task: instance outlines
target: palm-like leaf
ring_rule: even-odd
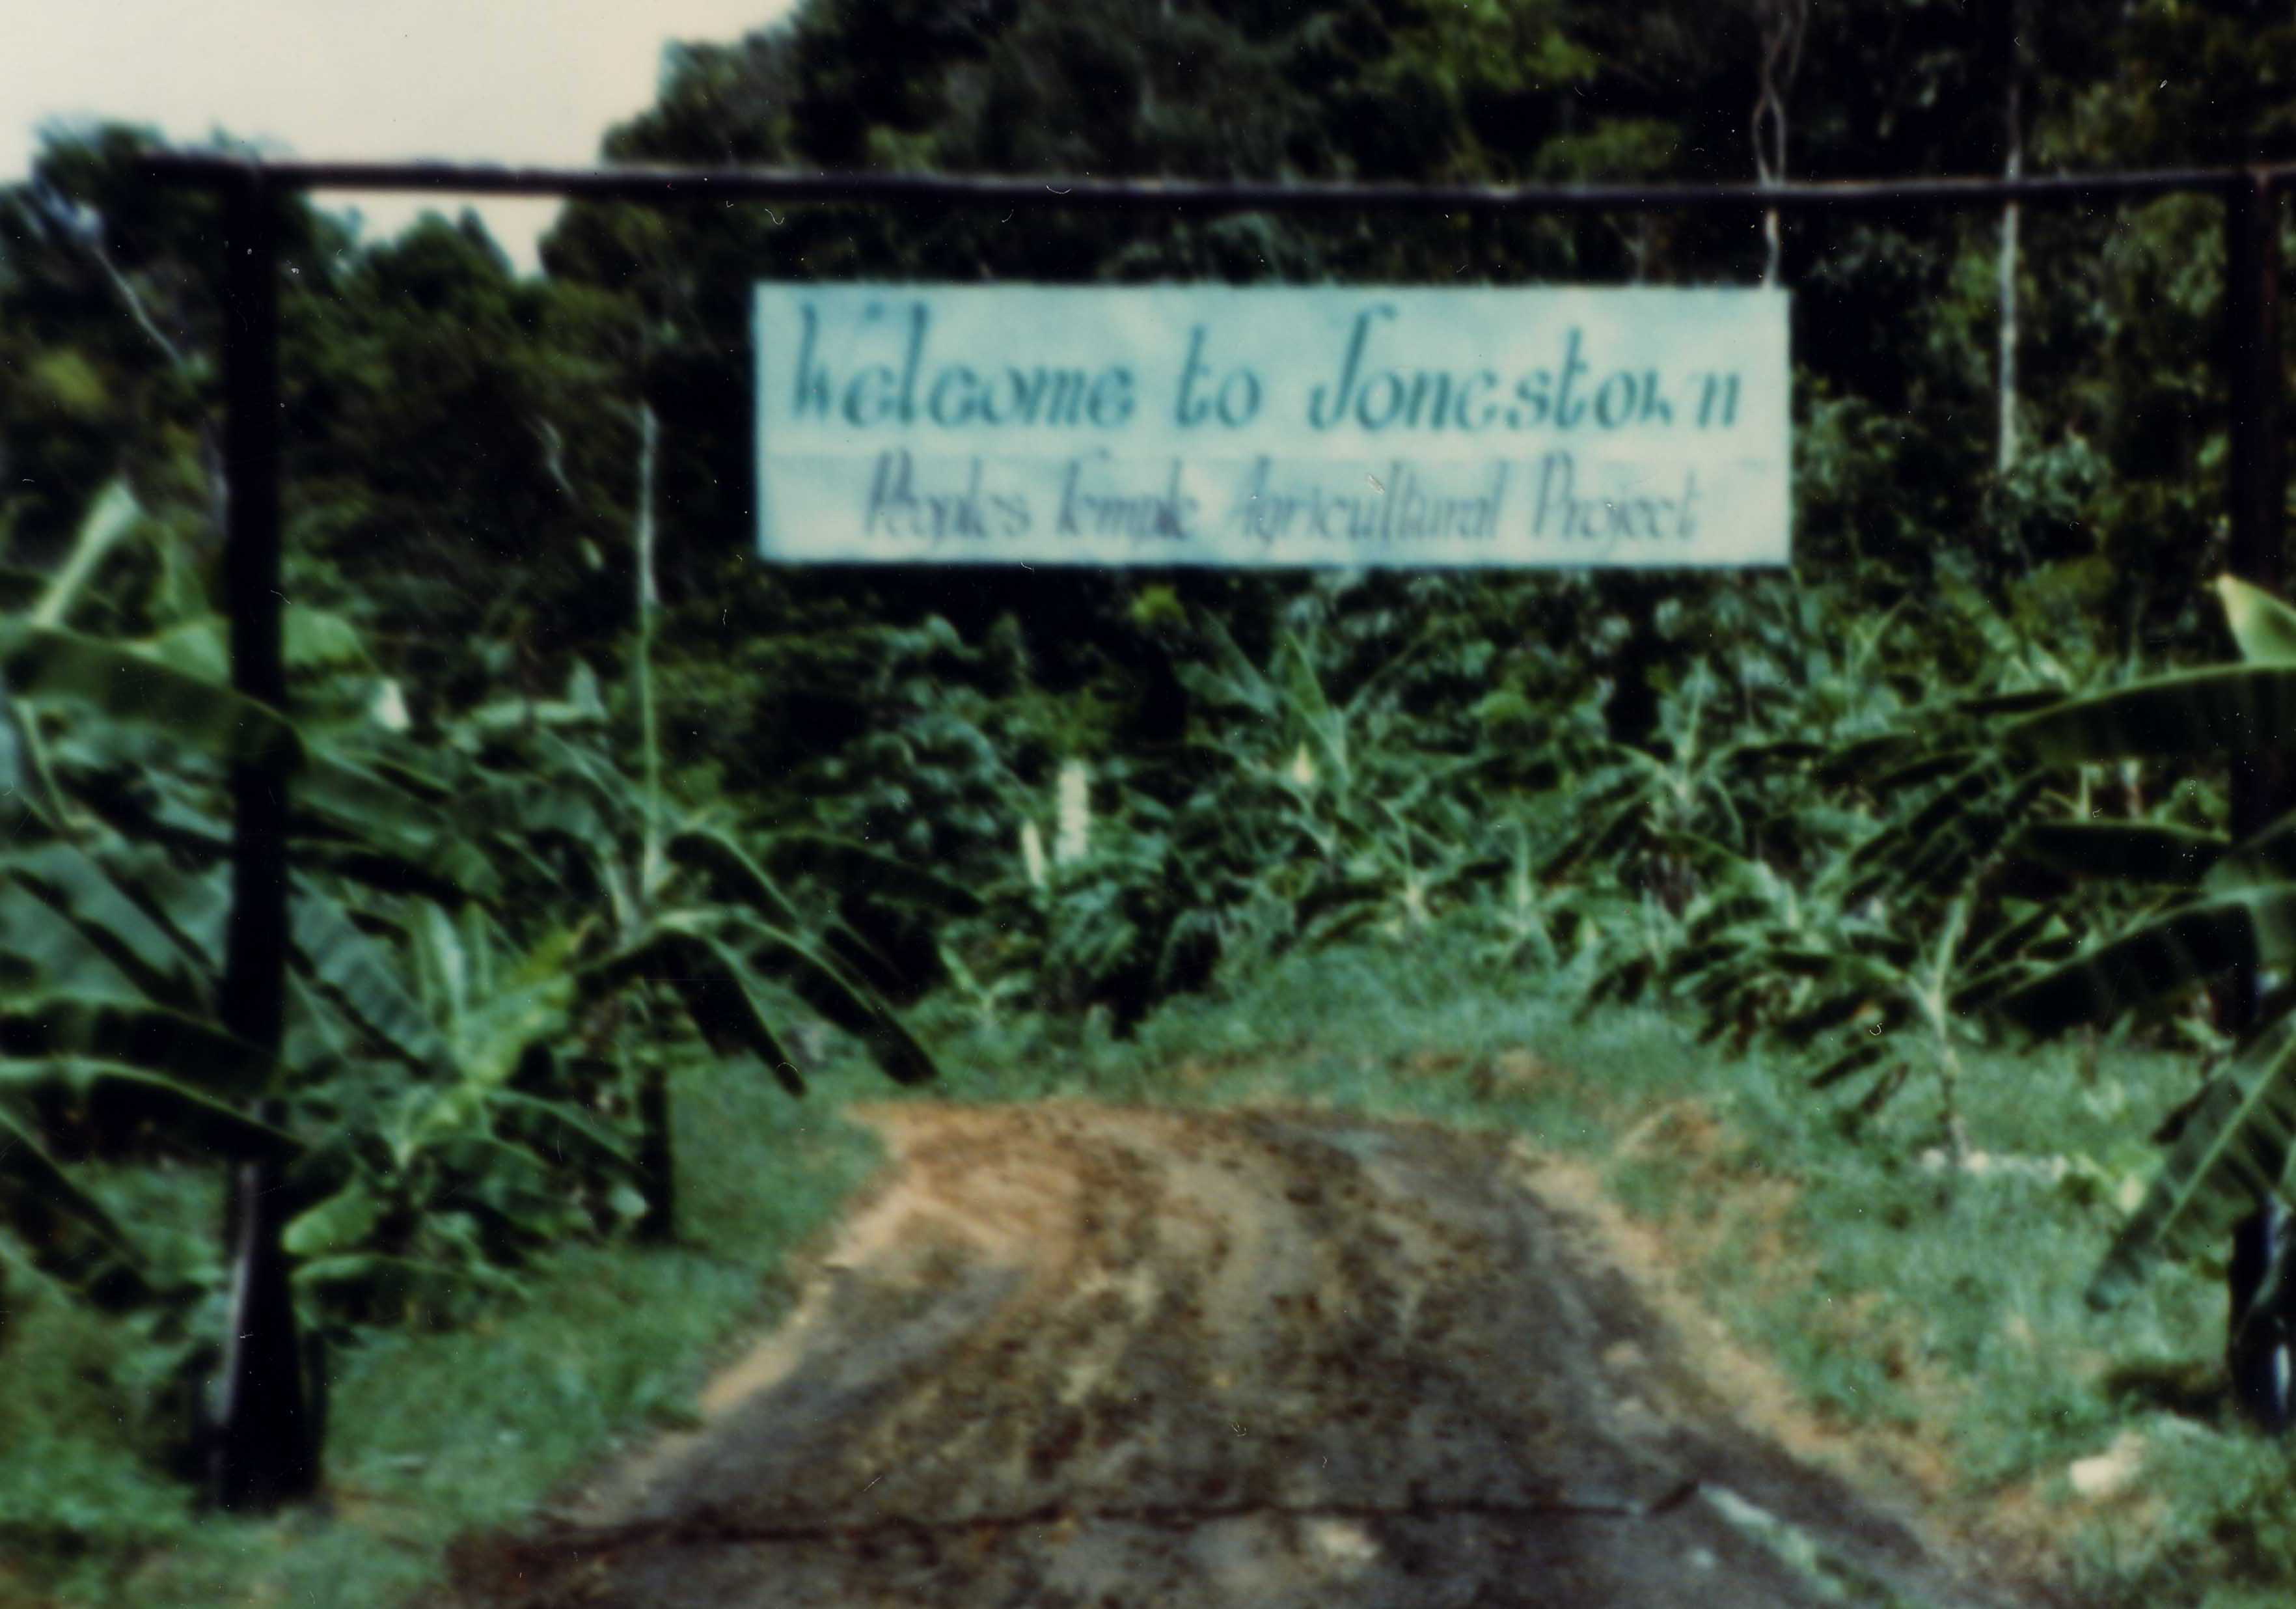
[[[0,1000],[0,1055],[20,1061],[58,1058],[167,1071],[190,1087],[226,1095],[259,1095],[275,1088],[277,1066],[263,1051],[228,1033],[207,1019],[148,1004],[67,993],[45,992]]]
[[[2001,998],[1997,1008],[2029,1031],[2045,1036],[2079,1023],[2110,1021],[2125,1011],[2183,997],[2233,968],[2285,967],[2296,962],[2296,885],[2280,885],[2226,897],[2194,900],[2152,916],[2100,948],[2059,965]]]
[[[2296,611],[2254,586],[2228,574],[2219,578],[2214,585],[2243,660],[2253,664],[2296,663]]]
[[[0,623],[0,677],[17,698],[67,700],[93,710],[114,723],[152,732],[217,758],[282,770],[295,767],[304,749],[290,723],[268,707],[116,643],[17,621]]]
[[[285,1158],[301,1149],[299,1140],[278,1128],[249,1116],[236,1107],[190,1084],[147,1071],[144,1066],[79,1055],[27,1058],[12,1054],[0,1058],[0,1097],[57,1100],[85,1112],[95,1128],[111,1132],[148,1131],[160,1142],[193,1155],[245,1159]]]
[[[2070,874],[2109,878],[2124,883],[2193,886],[2203,882],[2225,857],[2230,843],[2220,834],[2152,822],[2062,822],[2037,823],[2026,828],[2019,843],[2022,851],[2038,861]]]
[[[2259,663],[2216,666],[2141,681],[2098,694],[2070,699],[2011,723],[2003,735],[2011,748],[2047,762],[2085,763],[2138,757],[2197,758],[2255,751],[2279,744],[2296,728],[2296,664]]]
[[[858,841],[825,833],[793,831],[773,833],[761,844],[764,863],[783,876],[810,874],[832,882],[840,889],[887,897],[961,914],[976,914],[981,907],[978,896],[966,889]]]
[[[2089,1299],[2100,1304],[2117,1300],[2131,1287],[2148,1255],[2188,1249],[2222,1239],[2240,1219],[2255,1211],[2259,1199],[2284,1187],[2292,1139],[2296,1139],[2296,1019],[2283,1015],[2213,1081],[2186,1116],[2181,1132],[2136,1211],[2122,1227],[2091,1284]]]
[[[411,1063],[433,1063],[442,1056],[445,1047],[433,1022],[402,980],[400,964],[386,947],[359,929],[339,902],[300,884],[291,894],[290,918],[293,965],[316,985],[325,999],[370,1034]]]
[[[134,1302],[150,1295],[152,1285],[133,1240],[99,1200],[83,1189],[47,1153],[30,1128],[18,1121],[0,1103],[0,1209],[20,1223],[30,1219],[45,1230],[33,1237],[33,1260],[45,1272],[71,1284],[109,1284],[119,1301]]]
[[[2131,1008],[2185,995],[2228,973],[2249,976],[2296,965],[2296,825],[2284,820],[2241,845],[2154,826],[2125,828],[2118,841],[2057,828],[2037,847],[2070,851],[2119,881],[2199,882],[2196,893],[2146,915],[2111,941],[2000,996],[1998,1010],[2040,1035],[2079,1022],[2107,1021]],[[2296,710],[2296,611],[2229,577],[2217,586],[2243,662],[2151,679],[2029,714],[2006,729],[2011,746],[2047,760],[2087,762],[2140,756],[2194,756],[2265,750],[2285,743]],[[2292,1134],[2296,1134],[2296,1017],[2284,1006],[2273,1013],[2234,1063],[2189,1111],[2168,1159],[2092,1283],[2091,1298],[2107,1301],[2127,1287],[2144,1255],[2221,1235],[2271,1193],[2283,1190]]]
[[[206,958],[196,938],[174,918],[184,902],[167,898],[168,891],[118,881],[98,859],[76,845],[59,841],[28,847],[0,857],[0,871],[13,888],[41,903],[153,1002],[184,1011],[198,1012],[206,1001]],[[151,869],[187,886],[192,881],[165,861]],[[201,912],[186,913],[196,932]]]
[[[862,1040],[871,1056],[888,1075],[905,1085],[930,1081],[937,1075],[934,1060],[887,1003],[834,959],[799,934],[742,918],[732,929],[743,949],[784,978],[798,995],[831,1023]]]

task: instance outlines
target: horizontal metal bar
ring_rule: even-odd
[[[2255,173],[2296,175],[2296,168],[2170,169],[2118,173],[1750,185],[1430,185],[1040,178],[881,173],[815,173],[751,168],[617,167],[599,168],[514,168],[432,162],[250,161],[215,153],[154,152],[143,162],[151,176],[173,182],[213,185],[254,176],[278,188],[569,196],[660,205],[734,201],[1193,213],[1395,210],[1422,213],[1526,214],[1578,212],[1890,210],[1909,208],[2106,201],[2182,193],[2224,193]]]

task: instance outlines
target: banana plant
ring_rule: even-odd
[[[199,1161],[255,1163],[277,1178],[326,1137],[324,1119],[301,1098],[360,1055],[417,1063],[431,1052],[390,953],[352,919],[345,902],[354,886],[433,883],[482,891],[485,872],[459,855],[439,796],[373,763],[343,726],[303,728],[224,685],[215,623],[195,617],[139,640],[93,636],[70,628],[78,596],[141,521],[130,500],[117,491],[102,497],[35,609],[0,623],[0,1202],[36,1265],[104,1299],[162,1300],[182,1311],[196,1294],[148,1268],[126,1227],[72,1177],[70,1158],[176,1153]],[[225,1403],[217,1427],[219,1486],[258,1500],[306,1488],[316,1477],[318,1433],[280,1236],[287,1203],[275,1191],[259,1215],[239,1212],[231,1235],[236,1313],[225,1339]],[[287,1036],[275,1060],[238,1042],[220,1026],[217,1000],[228,909],[230,826],[223,779],[234,765],[294,778]],[[344,629],[290,606],[290,673],[310,693],[340,683]]]
[[[1313,630],[1289,628],[1280,632],[1266,668],[1255,664],[1217,619],[1206,613],[1195,623],[1204,658],[1177,669],[1200,715],[1193,743],[1212,779],[1189,800],[1176,828],[1199,883],[1219,883],[1218,865],[1254,900],[1272,893],[1291,908],[1290,924],[1300,942],[1321,943],[1376,923],[1402,930],[1423,924],[1435,899],[1496,858],[1468,849],[1475,817],[1465,801],[1501,755],[1496,747],[1445,754],[1414,740],[1414,720],[1400,703],[1399,685],[1426,653],[1424,642],[1392,655],[1342,698],[1326,687],[1324,641]]]
[[[299,1260],[298,1288],[326,1298],[329,1309],[373,1318],[459,1318],[475,1297],[521,1289],[511,1268],[535,1249],[638,1216],[636,1149],[597,1104],[609,1093],[566,1066],[561,1051],[574,1031],[575,983],[568,962],[581,940],[581,929],[549,928],[533,943],[516,943],[496,915],[474,901],[454,911],[430,899],[417,899],[362,907],[362,925],[390,932],[406,965],[410,1001],[428,1037],[429,1058],[420,1066],[372,1064],[368,1079],[337,1080],[336,1102],[362,1104],[355,1121],[339,1126],[305,1168],[304,1206],[284,1229],[285,1248]]]
[[[125,1233],[91,1211],[86,1191],[61,1189],[48,1140],[60,1134],[118,1153],[160,1151],[276,1170],[302,1149],[284,1104],[296,1085],[291,1070],[232,1038],[216,1015],[226,880],[219,813],[151,784],[152,767],[119,792],[137,808],[161,800],[175,843],[139,841],[103,815],[98,795],[70,785],[81,766],[151,743],[185,750],[191,772],[243,757],[286,771],[305,756],[303,739],[274,713],[127,649],[29,621],[0,627],[0,665],[20,753],[42,743],[28,706],[47,712],[56,733],[36,786],[12,791],[0,924],[17,976],[0,996],[0,1130],[21,1140],[12,1171],[31,1186],[18,1193],[17,1230],[62,1210],[131,1268],[137,1260]],[[248,1460],[218,1451],[217,1474],[232,1498],[259,1501],[306,1488],[316,1478],[318,1432],[275,1223],[242,1211],[234,1229],[234,1291],[216,1448],[265,1445]],[[297,1039],[309,1043],[314,1022],[348,1013],[378,965],[318,885],[302,880],[291,888]],[[111,1289],[160,1293],[151,1275],[103,1277]],[[261,1385],[236,1363],[260,1358]],[[217,851],[201,865],[196,843]]]
[[[2296,1320],[2296,1263],[2286,1228],[2292,1150],[2296,1148],[2296,812],[2242,840],[2173,823],[2068,824],[2035,835],[2032,853],[2103,879],[2156,891],[2152,905],[2108,940],[2005,994],[2001,1012],[2038,1036],[2169,1005],[2214,985],[2253,989],[2251,1020],[2230,1058],[2172,1121],[2169,1151],[2140,1204],[2124,1225],[2092,1282],[2092,1299],[2107,1303],[2127,1291],[2150,1257],[2234,1239],[2229,1357],[2237,1391],[2251,1415],[2274,1429],[2288,1423],[2292,1320]],[[2132,759],[2194,761],[2224,757],[2251,763],[2296,737],[2296,611],[2236,579],[2216,583],[2239,656],[2234,661],[2149,678],[2092,696],[2065,700],[2016,718],[2003,733],[2007,750],[2040,764],[2082,764]]]
[[[1884,775],[1873,790],[1889,806],[1880,825],[1785,900],[1785,920],[1771,922],[1770,940],[1710,934],[1704,943],[1729,954],[1728,969],[1804,980],[1801,998],[1770,1026],[1772,1038],[1800,1047],[1833,1047],[1813,1086],[1822,1088],[1871,1074],[1857,1112],[1874,1112],[1921,1071],[1935,1080],[1947,1153],[1957,1164],[1969,1149],[1959,1104],[1962,1049],[1976,1041],[1984,1006],[2028,972],[2062,957],[2078,940],[2075,924],[2024,876],[2015,847],[2029,821],[2049,804],[2048,779],[2021,775],[1984,753],[1965,759],[1949,744]],[[1948,731],[1963,712],[1948,710],[1931,718]]]
[[[633,1017],[653,1038],[637,1053],[638,1188],[645,1200],[639,1227],[651,1238],[674,1237],[676,1214],[664,1038],[684,1025],[728,1063],[761,1066],[793,1094],[804,1093],[804,1077],[776,1022],[769,982],[780,981],[832,1025],[855,1036],[882,1069],[903,1084],[934,1077],[934,1059],[859,970],[871,957],[866,941],[835,920],[808,920],[786,890],[790,880],[811,877],[840,888],[863,884],[943,909],[972,908],[966,892],[856,842],[801,830],[745,835],[720,814],[687,808],[661,782],[658,765],[632,779],[603,743],[603,709],[590,721],[570,718],[514,733],[462,734],[482,755],[463,792],[464,828],[520,866],[545,905],[565,915],[564,943],[525,987],[548,989],[576,1038],[603,1042]]]

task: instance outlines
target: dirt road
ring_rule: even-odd
[[[1493,1137],[1319,1113],[1146,1112],[1059,1104],[988,1110],[906,1105],[868,1111],[894,1158],[877,1191],[849,1221],[790,1322],[710,1388],[704,1425],[609,1474],[535,1533],[461,1549],[460,1601],[474,1609],[1148,1605],[1416,1609],[1423,1605],[1981,1605],[2020,1601],[1972,1579],[1840,1478],[1795,1460],[1760,1427],[1745,1368],[1722,1367],[1710,1327],[1686,1340],[1622,1268],[1597,1219],[1529,1154]]]

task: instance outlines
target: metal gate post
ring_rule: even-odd
[[[2280,438],[2285,407],[2279,328],[2280,198],[2270,171],[2254,168],[2235,176],[2226,193],[2225,333],[2229,414],[2227,469],[2230,573],[2277,596],[2286,593],[2285,473]],[[2236,841],[2259,832],[2292,804],[2288,751],[2277,748],[2233,758],[2231,784],[2232,833]],[[2254,1000],[2235,1003],[2242,1029],[2253,1020]]]
[[[285,706],[279,507],[279,409],[277,359],[277,193],[251,170],[225,190],[226,309],[222,355],[226,411],[225,455],[228,517],[225,563],[233,685],[235,692],[279,710]],[[235,813],[234,899],[221,1013],[226,1026],[244,1039],[267,1047],[278,1043],[283,1027],[282,975],[285,949],[285,815],[282,778],[258,766],[242,765],[233,775]]]
[[[2270,171],[2254,168],[2236,177],[2226,195],[2226,287],[2225,312],[2230,407],[2229,447],[2230,570],[2236,576],[2277,595],[2285,587],[2284,516],[2285,488],[2280,438],[2284,396],[2279,340],[2280,197]],[[2251,787],[2246,800],[2251,809],[2266,808],[2276,801]],[[2263,825],[2264,820],[2249,816],[2235,825],[2236,833]],[[2235,817],[2243,817],[2242,794],[2235,792]]]
[[[2281,263],[2279,199],[2269,171],[2252,169],[2235,177],[2226,191],[2225,332],[2228,400],[2229,572],[2278,596],[2286,591],[2285,476],[2280,439],[2284,404],[2278,314]],[[2237,1400],[2251,1418],[2269,1430],[2284,1430],[2291,1416],[2290,1381],[2282,1369],[2277,1320],[2244,1326],[2252,1309],[2282,1308],[2290,1293],[2263,1290],[2290,1225],[2287,1209],[2269,1196],[2235,1227],[2228,1275],[2228,1362]],[[2231,830],[2235,842],[2260,832],[2293,805],[2289,750],[2276,745],[2231,758]],[[2226,1029],[2243,1034],[2256,1023],[2267,978],[2235,973],[2219,1003]]]
[[[251,163],[224,181],[225,312],[222,340],[226,415],[225,453],[227,521],[225,577],[234,689],[275,710],[286,708],[279,507],[278,232],[283,191]],[[232,1301],[212,1456],[213,1496],[226,1510],[264,1510],[313,1490],[318,1480],[318,1452],[281,1234],[286,1210],[280,1162],[261,1161],[240,1167],[231,1205]],[[275,757],[235,761],[230,777],[234,817],[232,899],[218,1014],[226,1030],[275,1059],[283,1041],[288,928],[287,770]]]

